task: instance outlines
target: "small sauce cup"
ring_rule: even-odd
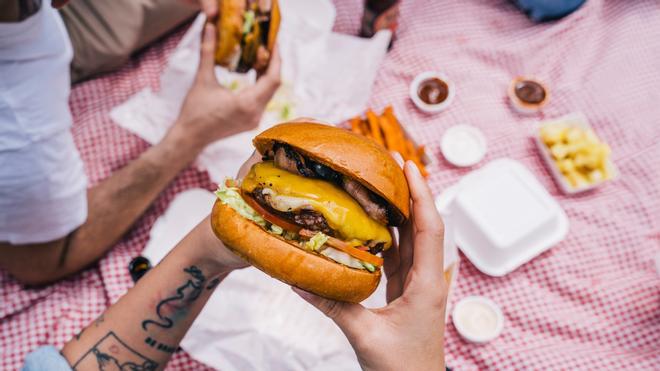
[[[532,114],[537,112],[545,106],[549,100],[549,92],[547,88],[543,83],[536,79],[527,77],[517,77],[512,80],[509,86],[508,93],[512,106],[516,111],[522,114]]]
[[[455,88],[453,84],[444,74],[438,72],[428,71],[419,74],[415,77],[410,86],[409,94],[411,99],[417,108],[427,113],[437,113],[447,108],[452,101],[455,95]]]
[[[482,296],[469,296],[459,301],[454,307],[452,314],[452,321],[456,329],[463,338],[473,343],[480,344],[484,344],[493,340],[501,334],[504,324],[504,317],[500,308],[494,301]]]

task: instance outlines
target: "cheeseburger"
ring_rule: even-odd
[[[402,225],[409,217],[409,191],[403,171],[385,149],[366,138],[345,130],[305,119],[300,119],[272,127],[254,138],[253,142],[263,161],[254,164],[243,180],[228,180],[219,186],[211,218],[212,227],[216,235],[232,251],[271,276],[289,284],[331,299],[353,302],[362,301],[374,291],[380,280],[383,261],[379,254],[392,246],[392,237],[388,227]]]
[[[215,56],[216,63],[225,67],[232,71],[246,72],[252,68],[260,72],[267,68],[275,43],[280,23],[280,14],[277,0],[219,0],[219,12],[217,28],[218,32],[218,43]]]

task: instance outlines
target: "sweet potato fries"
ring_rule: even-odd
[[[366,119],[359,116],[353,118],[349,121],[350,129],[352,132],[366,136],[391,151],[396,151],[402,156],[404,160],[410,160],[416,163],[425,178],[428,174],[423,161],[424,155],[424,146],[417,146],[407,137],[393,111],[392,106],[387,106],[380,116],[370,109],[366,113]]]

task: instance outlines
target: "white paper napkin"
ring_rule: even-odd
[[[333,33],[332,28],[335,16],[335,8],[329,0],[281,0],[282,20],[278,37],[278,45],[282,58],[282,74],[283,86],[272,101],[258,128],[219,141],[207,147],[197,159],[197,164],[200,169],[208,171],[213,181],[220,182],[227,176],[233,176],[244,159],[250,155],[253,149],[251,140],[257,133],[274,124],[283,120],[279,108],[284,104],[292,104],[292,117],[305,116],[336,124],[358,114],[365,109],[378,68],[385,55],[391,35],[389,31],[380,31],[372,40]],[[191,26],[171,56],[161,78],[160,90],[155,92],[148,88],[139,92],[111,111],[110,116],[118,124],[153,144],[161,140],[178,115],[184,97],[192,83],[199,61],[199,44],[204,18],[201,14]],[[236,80],[241,87],[255,82],[255,73],[244,75],[230,73],[220,67],[216,67],[216,77],[228,87]]]
[[[156,221],[150,232],[150,238],[142,253],[151,263],[153,267],[164,258],[166,254],[202,220],[210,213],[216,198],[214,194],[205,189],[195,188],[180,193],[173,199],[168,208]]]
[[[252,267],[231,273],[218,287],[181,343],[181,347],[195,359],[213,367],[226,371],[275,370],[359,370],[359,366],[350,345],[335,324],[320,312],[304,301],[287,286]],[[150,233],[150,239],[142,254],[155,265],[201,220],[209,213],[215,196],[211,192],[201,189],[192,189],[177,195],[166,211],[156,222]],[[371,307],[379,307],[385,304],[384,279],[375,293],[364,304]]]

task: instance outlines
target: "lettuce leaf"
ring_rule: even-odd
[[[243,217],[254,222],[264,228],[266,228],[266,222],[261,215],[260,215],[251,207],[247,204],[241,196],[237,187],[226,187],[227,182],[223,182],[217,186],[218,188],[215,193],[219,200],[224,204],[229,206]]]
[[[305,248],[309,250],[316,251],[322,247],[327,241],[328,240],[328,236],[321,232],[318,232],[304,244]]]
[[[255,21],[255,15],[254,11],[250,10],[244,13],[244,22],[242,32],[243,30],[243,34],[249,34]]]
[[[227,183],[233,183],[233,180],[219,184],[215,194],[222,203],[229,206],[243,217],[256,223],[265,229],[269,223],[251,207],[247,204],[241,196],[237,187],[226,187]],[[320,253],[342,264],[355,268],[368,270],[373,273],[376,269],[373,265],[356,259],[340,251],[331,248],[327,248]],[[322,232],[318,232],[311,238],[303,244],[303,248],[313,251],[318,251],[327,241],[329,237]],[[269,232],[278,235],[282,235],[288,239],[293,239],[299,237],[295,234],[284,230],[277,225],[271,224]]]
[[[374,271],[375,273],[376,268],[375,266],[369,263],[365,262],[361,262],[362,265],[369,271],[373,273]]]
[[[270,228],[270,232],[277,235],[282,235],[284,232],[283,228],[278,226],[274,224],[271,224]]]

